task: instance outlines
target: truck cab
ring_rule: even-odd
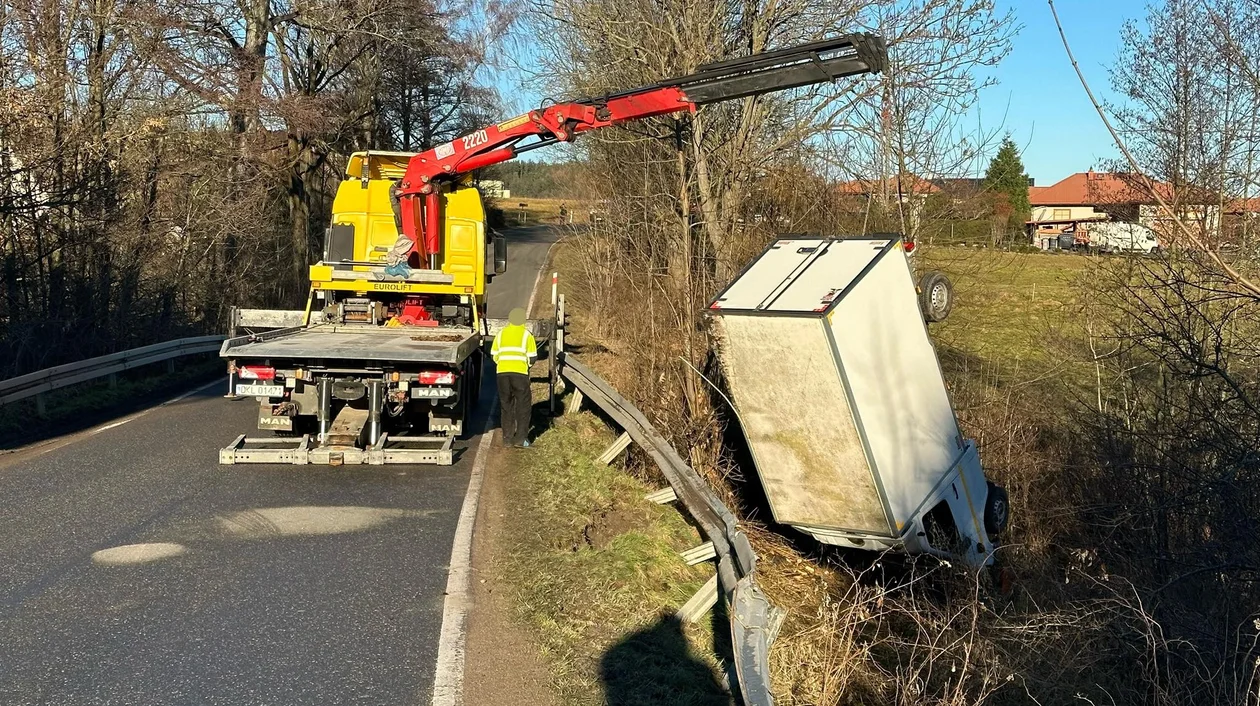
[[[400,237],[400,215],[392,192],[413,154],[400,152],[361,152],[352,154],[335,197],[321,262],[310,267],[311,296],[335,317],[338,304],[350,300],[376,300],[380,311],[375,324],[385,325],[394,317],[404,324],[433,321],[475,326],[484,313],[485,287],[492,276],[506,269],[506,253],[502,238],[490,235],[486,226],[486,213],[479,191],[464,180],[441,193],[443,233],[435,267],[420,262],[415,252],[405,252],[409,243]],[[403,266],[386,272],[395,259]],[[488,262],[488,252],[494,252],[494,264]]]

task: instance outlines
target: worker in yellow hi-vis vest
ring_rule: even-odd
[[[509,315],[509,325],[500,330],[494,338],[491,350],[491,356],[497,367],[497,385],[501,408],[501,426],[504,446],[529,447],[528,436],[531,424],[532,402],[529,373],[531,365],[537,357],[537,348],[535,339],[526,328],[526,311],[521,308],[514,308]]]

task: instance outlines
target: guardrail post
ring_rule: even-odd
[[[45,417],[47,413],[45,395],[42,393],[35,394],[36,412],[39,417]]]
[[[684,621],[690,623],[696,623],[716,605],[719,594],[718,579],[716,573],[690,598],[678,612],[679,617]]]
[[[117,375],[114,373],[110,373],[108,376],[108,385],[109,389],[113,390],[117,388]]]
[[[609,465],[623,452],[629,447],[633,440],[628,432],[624,432],[597,458],[597,462],[603,465]]]
[[[175,374],[175,358],[170,358],[166,360],[166,370],[167,374]]]
[[[564,414],[567,415],[576,415],[580,410],[584,397],[583,392],[579,389],[575,388],[566,407]]]
[[[551,294],[552,316],[557,325],[552,327],[548,348],[549,378],[549,414],[554,417],[556,413],[556,395],[558,375],[557,364],[557,344],[560,340],[559,325],[558,273],[553,271],[552,278]]]
[[[559,293],[558,298],[557,337],[557,356],[562,357],[564,352],[566,327],[566,318],[565,295]]]

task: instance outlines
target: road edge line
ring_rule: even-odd
[[[462,504],[454,538],[443,607],[431,706],[458,706],[462,704],[467,622],[472,603],[470,588],[472,539],[483,479],[491,442],[496,431],[492,429],[483,433],[477,448],[467,490]]]
[[[446,586],[431,702],[432,706],[462,706],[468,618],[473,604],[470,591],[472,539],[482,485],[491,442],[497,429],[489,429],[482,434],[476,450],[468,486],[457,523],[453,542]],[[527,316],[532,314],[537,294],[551,263],[551,254],[559,239],[550,244],[545,252],[526,307]],[[492,422],[496,415],[491,409],[489,418]],[[497,399],[497,395],[491,395],[492,405]]]
[[[563,239],[563,235],[551,243],[546,250],[529,299],[526,306],[527,316],[533,316],[536,299],[539,290],[547,271],[551,269],[552,261],[551,255],[557,244]]]

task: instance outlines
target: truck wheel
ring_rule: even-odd
[[[1009,498],[1005,489],[989,481],[987,485],[988,491],[984,511],[984,521],[986,532],[993,536],[1000,535],[1006,528],[1009,521]]]
[[[920,307],[926,322],[940,322],[945,320],[952,309],[953,301],[953,294],[952,283],[943,273],[932,271],[924,274],[919,282],[918,290]]]

